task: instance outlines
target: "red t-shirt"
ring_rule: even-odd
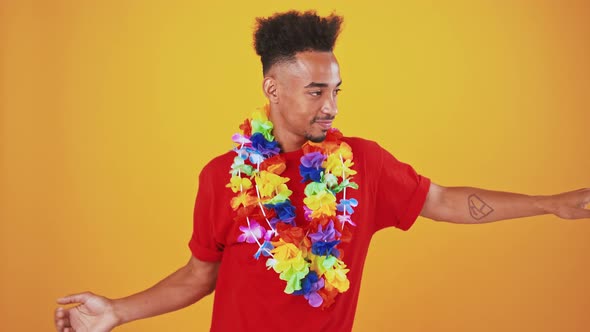
[[[416,173],[410,165],[400,162],[375,142],[362,139],[345,137],[341,139],[351,145],[354,156],[354,169],[358,172],[353,179],[359,186],[359,190],[348,190],[348,196],[359,201],[352,217],[357,226],[352,228],[352,241],[339,246],[345,253],[343,260],[350,270],[347,276],[350,282],[349,290],[336,296],[334,304],[324,310],[310,306],[303,296],[295,296],[284,293],[285,281],[280,280],[277,273],[265,267],[266,257],[256,260],[253,256],[258,248],[257,244],[240,243],[236,240],[241,233],[233,220],[234,214],[230,206],[230,200],[235,194],[226,186],[230,178],[229,172],[235,153],[229,152],[214,159],[202,169],[194,212],[194,230],[189,245],[194,257],[203,261],[221,261],[216,287],[211,332],[241,331],[302,331],[351,331],[358,298],[363,267],[372,235],[380,229],[391,226],[406,230],[410,228],[420,213],[429,190],[430,180]],[[299,173],[299,165],[303,152],[300,150],[281,154],[286,160],[287,170],[280,175],[291,179],[287,184],[293,192],[290,198],[297,211],[296,224],[304,224],[303,212],[304,184]]]

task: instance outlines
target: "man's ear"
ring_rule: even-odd
[[[265,95],[269,100],[270,103],[278,103],[279,98],[278,95],[278,90],[277,92],[278,86],[277,81],[272,77],[270,76],[266,76],[263,81],[263,91]]]

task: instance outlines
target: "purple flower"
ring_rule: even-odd
[[[251,143],[250,139],[247,136],[237,133],[232,136],[232,141],[238,144],[244,145],[247,144]]]
[[[346,212],[346,213],[351,214],[355,213],[353,208],[358,206],[358,202],[356,199],[352,198],[350,199],[341,199],[339,204],[337,206],[337,210],[341,212],[347,211]]]
[[[239,242],[256,243],[258,239],[262,238],[266,232],[265,228],[261,226],[254,220],[250,220],[250,226],[239,226],[239,230],[243,232],[243,233],[239,235],[237,241]]]
[[[314,168],[319,169],[326,158],[327,157],[320,152],[310,152],[312,153],[308,153],[301,157],[300,161],[303,166],[307,168]]]
[[[337,215],[338,220],[341,222],[343,228],[345,224],[348,223],[352,226],[356,226],[356,224],[351,220],[351,216],[349,215]]]
[[[337,233],[334,228],[334,224],[331,220],[326,227],[325,231],[320,223],[318,230],[317,232],[309,234],[309,237],[312,241],[312,243],[320,241],[333,241],[335,238]]]
[[[303,206],[304,210],[304,216],[305,220],[310,221],[312,220],[312,217],[311,217],[313,210],[312,210],[305,205]]]
[[[323,299],[317,292],[325,286],[325,282],[324,279],[318,277],[317,273],[314,271],[312,271],[307,274],[305,278],[301,280],[301,290],[296,291],[292,294],[297,295],[303,295],[308,302],[312,307],[319,307],[323,303]]]
[[[258,153],[266,157],[270,157],[275,155],[279,153],[280,149],[277,141],[267,141],[263,134],[259,133],[254,133],[250,138],[252,143],[252,147],[257,150]]]
[[[316,308],[322,305],[323,301],[323,298],[316,292],[312,292],[312,293],[304,295],[304,296],[308,301],[308,302],[311,306]],[[321,281],[323,285],[324,280],[322,278]]]

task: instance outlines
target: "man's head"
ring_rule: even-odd
[[[267,18],[258,18],[254,38],[254,45],[257,53],[261,58],[264,73],[263,90],[271,105],[271,118],[275,125],[275,134],[282,145],[299,143],[308,140],[319,142],[323,140],[337,112],[336,98],[341,82],[338,63],[332,51],[341,28],[342,18],[333,14],[327,17],[318,17],[315,12],[292,12],[276,14]]]

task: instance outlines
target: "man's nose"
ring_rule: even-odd
[[[337,105],[335,96],[330,96],[325,99],[322,109],[322,112],[333,117],[337,115],[338,113]]]

